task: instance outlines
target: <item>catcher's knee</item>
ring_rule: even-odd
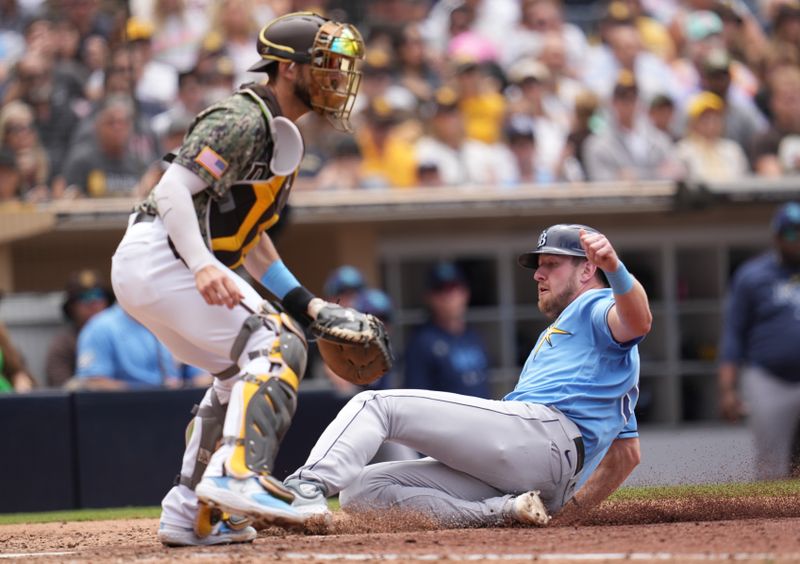
[[[228,369],[213,375],[219,378],[226,379],[236,375],[240,372],[240,366],[246,369],[246,364],[250,361],[260,357],[265,357],[269,358],[275,355],[279,355],[301,380],[306,369],[308,346],[302,329],[285,313],[278,313],[268,302],[264,302],[259,312],[253,314],[246,318],[232,345],[229,356],[233,363]],[[252,337],[259,331],[264,329],[274,335],[274,340],[269,348],[259,348],[251,342]]]
[[[206,468],[222,437],[226,410],[226,406],[222,405],[213,387],[208,392],[209,403],[202,402],[199,406],[195,406],[192,411],[195,416],[187,427],[186,438],[187,448],[191,445],[192,441],[197,441],[198,447],[195,457],[195,464],[191,475],[181,474],[178,479],[178,483],[194,490],[201,479]]]
[[[283,360],[294,372],[301,380],[305,372],[308,354],[308,346],[304,335],[302,329],[298,327],[294,321],[285,314],[280,314],[279,318],[281,322],[277,340],[277,346],[273,347]]]

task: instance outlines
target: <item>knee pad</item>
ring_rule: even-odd
[[[200,433],[198,448],[195,461],[194,469],[191,475],[179,475],[179,483],[193,490],[200,481],[212,455],[216,450],[223,433],[223,426],[227,407],[221,404],[216,393],[212,387],[209,392],[210,404],[196,406],[193,410],[194,417],[187,428],[186,435],[187,448],[195,433]]]
[[[280,354],[283,360],[294,372],[301,380],[305,374],[308,352],[308,346],[303,332],[289,316],[284,313],[280,313],[279,318],[281,322],[280,329],[278,336],[279,344],[276,352]]]
[[[243,324],[231,348],[230,357],[234,364],[221,372],[213,375],[221,379],[227,379],[239,373],[239,360],[243,353],[248,351],[247,358],[251,360],[260,356],[269,356],[275,354],[280,354],[284,361],[301,380],[306,368],[308,347],[303,330],[286,313],[278,313],[268,302],[264,302],[258,312],[248,317]],[[261,328],[265,328],[276,336],[276,341],[269,350],[248,349],[248,343],[253,334]]]

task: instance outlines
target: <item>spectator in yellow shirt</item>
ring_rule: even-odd
[[[398,133],[396,127],[401,121],[400,112],[391,106],[385,98],[374,98],[364,113],[366,126],[358,132],[356,138],[363,158],[362,165],[362,184],[369,188],[408,188],[417,186],[417,164],[413,142]]]
[[[502,139],[503,128],[506,112],[506,100],[500,92],[495,80],[487,75],[477,61],[467,61],[459,64],[456,69],[457,85],[460,99],[459,108],[464,118],[467,137],[489,144],[494,144]]]

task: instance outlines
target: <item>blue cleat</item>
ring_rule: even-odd
[[[230,477],[206,477],[197,485],[196,492],[199,500],[228,513],[251,518],[257,528],[263,528],[271,525],[275,525],[289,528],[302,526],[304,522],[304,517],[288,503],[274,496],[267,492],[256,477],[244,479],[238,479]]]
[[[161,523],[157,534],[158,538],[165,546],[172,547],[195,546],[209,546],[226,544],[251,542],[258,536],[256,531],[251,525],[238,530],[231,529],[225,521],[218,521],[208,535],[201,537],[197,536],[192,527],[183,528]]]

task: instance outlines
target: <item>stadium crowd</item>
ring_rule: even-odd
[[[243,83],[264,78],[245,71],[254,61],[256,35],[260,25],[288,11],[310,9],[359,24],[367,44],[361,90],[353,116],[354,135],[336,133],[315,114],[302,119],[307,148],[296,190],[395,189],[450,185],[489,186],[494,189],[555,182],[674,179],[726,181],[750,174],[773,176],[793,174],[800,168],[800,2],[796,0],[617,0],[561,4],[559,0],[379,0],[375,1],[241,0],[0,0],[0,201],[44,201],[67,198],[144,195],[163,171],[161,157],[177,145],[196,114]]]

